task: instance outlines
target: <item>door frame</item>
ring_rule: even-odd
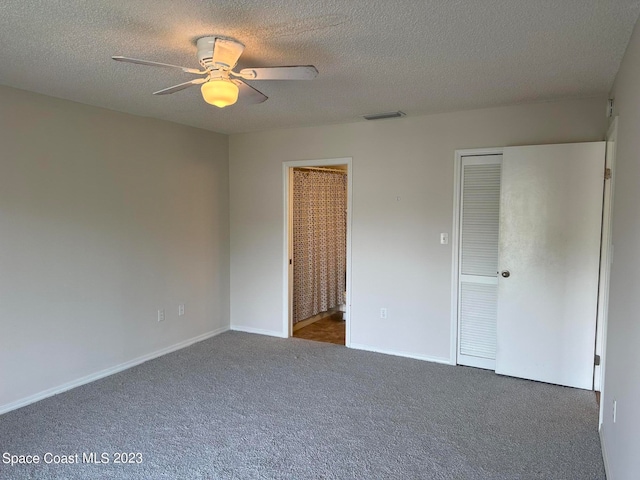
[[[462,157],[468,156],[503,155],[503,147],[493,147],[491,148],[467,149],[455,150],[454,163],[454,187],[453,210],[453,220],[451,240],[452,244],[452,272],[451,295],[451,317],[450,340],[450,356],[449,363],[457,366],[458,332],[459,296],[459,285],[460,225],[461,215],[460,208],[462,204],[461,193],[462,195]]]
[[[347,209],[346,232],[346,285],[345,338],[345,345],[349,348],[351,341],[351,323],[352,271],[351,266],[352,262],[351,241],[352,217],[353,173],[352,156],[342,158],[288,161],[283,162],[283,220],[284,227],[283,258],[283,313],[282,336],[288,338],[292,336],[292,307],[293,285],[293,265],[289,260],[293,258],[293,231],[292,227],[293,195],[293,167],[329,167],[339,165],[347,165]]]
[[[595,367],[594,374],[594,390],[603,392],[605,383],[606,343],[607,334],[610,279],[610,275],[613,258],[612,231],[612,221],[615,181],[615,167],[618,127],[618,115],[611,121],[606,137],[605,168],[611,168],[611,177],[608,181],[608,189],[606,182],[604,188],[601,251],[600,276],[598,295],[598,306],[595,353],[601,357],[600,365]],[[604,404],[601,397],[600,403],[599,422],[599,428],[601,428],[604,416]],[[612,143],[611,155],[609,155],[609,147]]]

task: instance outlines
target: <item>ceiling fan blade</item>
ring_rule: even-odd
[[[258,90],[239,79],[231,79],[231,81],[239,87],[239,97],[242,103],[251,104],[257,104],[265,101],[269,98]]]
[[[161,90],[153,93],[155,95],[160,95],[171,94],[195,85],[202,84],[208,81],[208,78],[199,78],[170,87]]]
[[[112,56],[112,59],[117,61],[136,64],[151,66],[156,66],[170,68],[176,68],[182,70],[183,72],[195,74],[203,74],[208,72],[202,71],[196,69],[169,64],[157,62],[131,58],[120,56]]]
[[[217,37],[216,36],[213,47],[213,56],[212,58],[213,64],[224,69],[230,69],[234,68],[245,47],[242,43],[234,40]]]
[[[305,66],[292,66],[274,67],[252,68],[248,68],[241,70],[238,74],[241,78],[251,80],[309,80],[313,79],[318,75],[318,71],[314,65],[307,65]]]

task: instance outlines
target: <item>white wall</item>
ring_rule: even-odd
[[[281,336],[283,312],[283,192],[282,161],[353,157],[352,290],[351,342],[359,347],[389,351],[435,360],[450,361],[451,271],[451,245],[439,245],[439,233],[452,230],[454,149],[602,140],[605,131],[604,98],[486,109],[402,119],[232,135],[230,140],[231,231],[231,327]],[[388,320],[379,319],[380,307],[388,307]]]
[[[640,295],[640,104],[640,28],[637,24],[617,76],[612,94],[615,101],[614,114],[619,116],[617,150],[616,155],[612,242],[614,246],[614,255],[611,275],[604,389],[602,398],[603,406],[603,424],[601,435],[609,469],[609,480],[640,479]],[[613,401],[617,400],[617,422],[613,423]]]
[[[229,328],[228,143],[226,136],[166,122],[127,115],[16,90],[0,87],[0,412],[37,398],[38,394],[204,334]],[[157,323],[157,308],[166,308],[166,322]],[[186,304],[186,316],[177,318],[178,303]]]

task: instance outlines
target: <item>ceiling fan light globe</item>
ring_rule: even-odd
[[[208,103],[220,108],[224,108],[237,102],[239,90],[237,85],[227,79],[213,79],[201,85],[201,92],[204,100]]]

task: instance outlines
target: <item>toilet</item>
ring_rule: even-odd
[[[346,310],[346,305],[347,293],[345,290],[343,298],[343,303],[340,304],[338,308],[338,309],[342,314],[342,320],[346,320],[345,316]]]

